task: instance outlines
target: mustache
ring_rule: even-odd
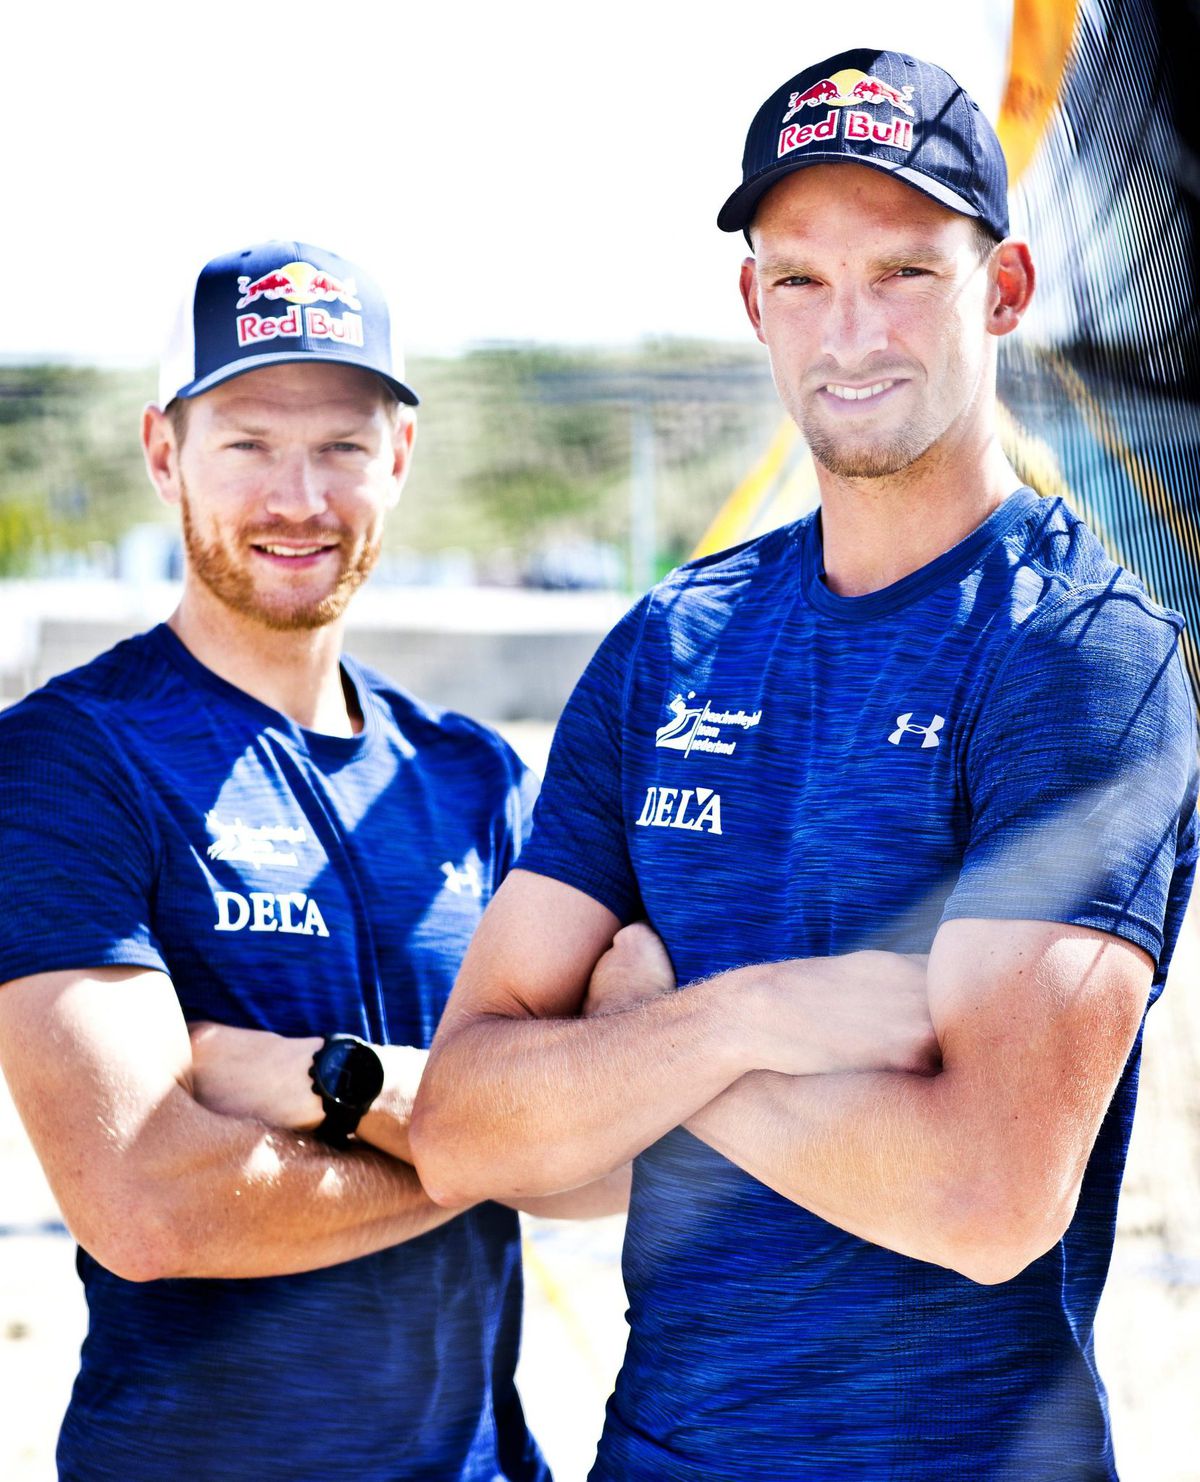
[[[242,532],[243,538],[252,544],[289,543],[341,543],[347,533],[345,526],[325,524],[310,521],[302,524],[283,522],[259,526]]]

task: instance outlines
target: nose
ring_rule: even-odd
[[[269,512],[282,518],[299,523],[323,512],[328,503],[319,471],[305,453],[298,451],[279,460],[272,472],[266,505]]]
[[[876,300],[868,288],[855,285],[842,285],[835,291],[829,304],[823,329],[823,353],[839,366],[850,370],[859,367],[874,354],[886,350],[888,343],[888,333],[883,308]]]

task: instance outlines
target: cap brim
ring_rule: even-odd
[[[419,397],[407,384],[384,372],[364,359],[342,352],[325,354],[311,350],[258,354],[222,366],[219,370],[178,390],[174,396],[185,400],[200,395],[227,381],[268,365],[317,362],[352,366],[370,372],[386,384],[403,403],[414,407],[420,404]]]
[[[941,182],[930,179],[907,167],[877,158],[853,155],[843,151],[805,153],[803,158],[779,163],[735,190],[722,206],[717,218],[718,228],[725,232],[746,231],[752,222],[758,205],[764,195],[785,176],[803,168],[818,164],[860,164],[899,179],[955,212],[972,217],[980,217],[980,212],[971,203],[949,191]]]

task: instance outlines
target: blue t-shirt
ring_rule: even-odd
[[[875,950],[926,952],[941,922],[954,917],[1045,919],[1094,927],[1134,942],[1155,959],[1160,991],[1195,867],[1196,764],[1192,706],[1177,647],[1182,620],[1157,608],[1063,505],[1020,490],[962,543],[892,586],[862,597],[838,597],[824,584],[818,516],[675,572],[635,608],[604,642],[562,717],[522,867],[582,889],[626,920],[643,913],[667,944],[681,985],[747,963]],[[863,1241],[785,1199],[679,1128],[637,1158],[624,1258],[632,1330],[592,1476],[605,1482],[829,1479],[1098,1479],[1115,1477],[1103,1387],[1095,1371],[1091,1325],[1108,1264],[1136,1086],[1136,1047],[1099,1135],[1075,1218],[1060,1243],[1015,1279],[992,1287]]]
[[[158,627],[50,684],[0,716],[0,849],[8,863],[0,925],[0,982],[56,969],[129,964],[169,973],[186,1017],[303,1036],[348,1030],[375,1042],[428,1046],[474,927],[525,838],[535,783],[501,739],[463,716],[430,711],[377,675],[344,662],[365,718],[361,735],[341,739],[306,731],[202,667],[166,627]],[[486,1203],[411,1241],[328,1269],[266,1279],[124,1282],[80,1249],[77,1262],[89,1304],[89,1329],[59,1445],[60,1476],[73,1482],[187,1482],[443,1479],[534,1482],[549,1475],[527,1430],[513,1381],[522,1306],[519,1237],[515,1213]]]

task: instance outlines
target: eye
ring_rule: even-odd
[[[928,276],[928,270],[916,266],[906,265],[895,270],[894,276],[905,278],[914,278]]]
[[[815,280],[806,275],[794,274],[796,275],[789,275],[778,280],[775,285],[777,287],[801,287],[811,285]]]
[[[341,453],[359,453],[365,451],[364,447],[360,444],[348,441],[338,441],[326,445],[326,450]]]
[[[263,446],[260,442],[250,439],[240,439],[231,442],[226,445],[228,449],[239,451],[252,451],[259,450]]]

